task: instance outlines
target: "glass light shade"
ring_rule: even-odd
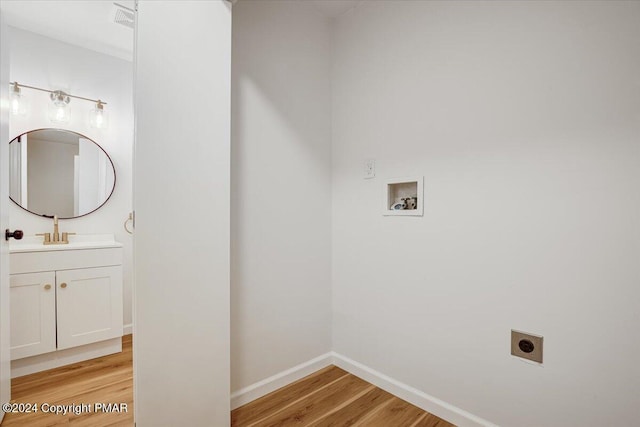
[[[70,101],[70,97],[65,93],[61,91],[55,91],[50,94],[50,98],[52,102],[49,106],[49,118],[52,122],[59,123],[68,123],[70,119],[70,109],[68,105]]]
[[[91,127],[99,129],[106,129],[108,126],[108,114],[105,110],[102,102],[98,101],[94,109],[90,110],[90,123]]]
[[[10,90],[10,110],[11,114],[16,115],[24,115],[26,112],[26,103],[24,98],[22,97],[20,88],[15,83]]]
[[[49,105],[49,118],[52,122],[61,123],[68,123],[70,119],[70,110],[68,105],[64,103],[53,103]]]

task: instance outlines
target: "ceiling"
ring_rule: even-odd
[[[9,25],[36,33],[65,42],[124,59],[132,60],[134,37],[133,30],[124,26],[113,22],[114,2],[102,0],[83,1],[71,0],[52,1],[48,0],[0,0],[0,8],[4,17]],[[123,0],[115,2],[130,9],[134,8],[134,0]]]
[[[133,30],[121,25],[113,23],[114,0],[93,0],[89,1],[67,0],[32,0],[28,1],[20,0],[0,0],[0,8],[4,17],[9,25],[89,49],[128,60],[132,60],[133,54]],[[333,18],[357,6],[363,0],[309,0],[313,7],[328,17]],[[134,8],[134,0],[120,0],[115,2],[130,9]]]

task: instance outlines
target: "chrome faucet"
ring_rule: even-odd
[[[43,236],[43,245],[62,244],[69,244],[68,237],[70,235],[75,235],[75,233],[65,232],[62,233],[62,239],[59,232],[59,228],[58,219],[57,215],[53,215],[53,227],[54,225],[53,233],[40,233],[35,235]]]

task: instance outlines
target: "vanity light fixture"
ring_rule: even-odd
[[[103,107],[108,103],[101,100],[92,99],[66,93],[60,90],[54,91],[37,87],[21,84],[17,82],[11,82],[11,102],[10,106],[12,114],[24,114],[26,111],[26,105],[21,95],[21,88],[26,88],[46,92],[50,94],[51,103],[49,106],[49,118],[52,122],[61,123],[67,123],[70,119],[70,109],[69,104],[72,98],[88,101],[95,103],[95,108],[90,111],[90,125],[95,128],[102,129],[106,128],[108,123],[108,116]]]
[[[10,94],[10,108],[11,114],[16,115],[24,115],[26,112],[26,107],[25,100],[21,94],[21,90],[18,83],[11,83]]]

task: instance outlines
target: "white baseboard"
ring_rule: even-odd
[[[71,348],[15,360],[11,361],[11,378],[14,378],[38,372],[108,355],[118,353],[122,351],[122,339],[120,337],[112,339]]]
[[[396,396],[435,415],[460,427],[499,427],[488,421],[467,412],[461,409],[396,380],[362,364],[342,355],[332,352],[333,363],[337,366],[354,375],[359,377]]]
[[[494,424],[459,408],[385,375],[371,368],[335,352],[330,352],[296,366],[239,390],[231,393],[231,410],[235,409],[282,387],[292,383],[314,372],[332,364],[341,368],[402,399],[459,427],[499,427]]]
[[[332,353],[327,353],[303,363],[239,390],[231,393],[231,408],[232,410],[261,397],[284,386],[294,382],[333,363]]]
[[[133,333],[133,324],[131,323],[123,326],[123,335],[128,335]]]

